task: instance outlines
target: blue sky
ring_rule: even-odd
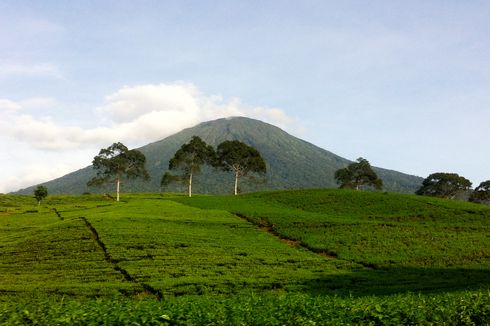
[[[51,179],[88,165],[101,148],[120,140],[130,147],[141,146],[203,121],[225,116],[244,115],[276,124],[292,134],[349,159],[365,157],[374,165],[424,177],[433,172],[454,172],[469,178],[476,185],[490,178],[490,61],[490,2],[486,1],[14,1],[0,1],[0,144],[5,150],[1,153],[0,192],[7,192]]]

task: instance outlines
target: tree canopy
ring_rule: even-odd
[[[266,173],[266,164],[258,151],[254,148],[240,141],[235,140],[233,141],[225,141],[218,145],[217,150],[217,166],[225,171],[233,171],[235,175],[234,194],[237,195],[239,188],[239,182],[240,178],[246,176],[251,173],[264,174]]]
[[[165,172],[161,179],[160,186],[161,191],[164,191],[166,187],[168,187],[171,183],[179,181],[181,181],[181,178],[178,176],[172,175],[169,171]]]
[[[192,197],[192,188],[193,176],[200,173],[202,164],[206,164],[213,165],[215,161],[215,152],[212,146],[209,145],[197,136],[193,136],[189,142],[182,145],[180,149],[175,154],[173,158],[169,162],[169,170],[181,170],[183,178],[187,180],[189,197]],[[170,177],[167,177],[166,181],[171,181]]]
[[[336,171],[334,176],[338,184],[340,184],[340,188],[354,189],[358,190],[364,187],[372,187],[377,190],[381,190],[383,186],[383,182],[377,175],[372,168],[370,164],[366,159],[362,158],[358,158],[357,161],[350,164],[345,168],[340,169]]]
[[[41,202],[44,198],[46,198],[48,194],[48,190],[46,186],[40,185],[38,185],[34,191],[34,196],[37,201],[39,206]]]
[[[430,175],[423,181],[422,185],[416,192],[416,194],[421,195],[433,196],[437,197],[446,198],[453,198],[460,192],[465,191],[470,189],[472,184],[469,180],[455,173],[448,173],[438,172]]]
[[[381,190],[383,186],[383,182],[377,175],[372,168],[370,164],[366,159],[362,158],[358,158],[357,161],[350,164],[345,168],[340,169],[336,171],[334,176],[338,184],[340,184],[340,188],[344,188],[360,190],[364,187],[373,187],[374,189]]]
[[[149,175],[145,167],[146,158],[145,158],[144,154],[137,150],[129,150],[126,146],[119,142],[113,144],[105,149],[101,149],[98,155],[94,157],[93,163],[93,168],[97,170],[97,175],[87,183],[89,186],[93,186],[115,181],[116,183],[116,191],[117,195],[116,200],[119,201],[120,185],[123,178],[128,178],[132,179],[137,178],[142,178],[145,180],[149,180]]]
[[[486,181],[481,182],[479,186],[474,190],[469,199],[470,201],[478,203],[489,202],[490,202],[490,180],[486,180]]]

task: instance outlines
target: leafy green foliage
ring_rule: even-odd
[[[41,206],[36,206],[31,196],[0,195],[0,324],[80,325],[101,324],[189,325],[218,324],[324,325],[357,324],[393,325],[414,324],[484,325],[490,323],[489,234],[490,208],[482,205],[411,195],[319,189],[313,190],[268,192],[233,196],[187,196],[171,194],[130,194],[119,204],[102,195],[66,196],[50,195]],[[163,300],[158,300],[155,293],[163,295]]]
[[[145,299],[136,301],[123,298],[106,299],[74,300],[63,298],[40,298],[36,300],[18,299],[7,302],[0,302],[0,323],[10,325],[22,324],[47,325],[486,325],[490,323],[490,293],[486,291],[431,295],[409,294],[375,297],[371,296],[363,297],[311,296],[306,294],[256,295],[237,296],[229,298],[202,296],[187,296],[158,301]]]
[[[340,169],[335,172],[335,177],[336,181],[340,184],[340,188],[354,189],[358,190],[364,187],[373,187],[378,190],[381,190],[383,186],[383,182],[378,177],[367,160],[362,158],[358,158],[356,162],[350,164],[345,168]]]
[[[490,201],[490,180],[486,180],[488,181],[481,182],[479,186],[475,189],[470,197],[470,201],[480,203],[489,203]]]
[[[102,253],[98,249],[82,221],[78,218],[62,218],[65,210],[63,206],[68,204],[69,208],[80,212],[83,208],[109,204],[103,197],[82,196],[72,199],[64,197],[51,196],[44,201],[44,205],[33,210],[29,203],[18,196],[12,201],[2,197],[0,199],[0,246],[2,254],[0,256],[0,296],[11,293],[20,296],[38,293],[64,293],[68,295],[82,296],[115,295],[121,290],[132,288],[130,284],[122,284],[118,274],[103,259]],[[58,207],[57,211],[48,207]]]
[[[251,173],[264,174],[266,173],[266,164],[258,151],[254,148],[246,144],[236,140],[232,141],[226,141],[218,145],[217,150],[217,165],[225,171],[233,171],[235,175],[235,179],[234,194],[237,195],[239,187],[239,180],[243,177]]]
[[[37,186],[37,187],[34,192],[34,196],[37,201],[38,201],[38,205],[40,205],[41,201],[46,198],[48,194],[48,188],[42,185]]]
[[[416,194],[421,195],[432,196],[444,198],[453,198],[460,192],[465,191],[470,189],[472,183],[467,179],[455,173],[444,173],[440,172],[438,173],[434,173],[428,176],[423,182],[421,187],[417,190]]]
[[[162,190],[166,189],[169,185],[175,182],[181,181],[181,177],[173,175],[167,171],[164,174],[162,177],[160,185],[161,190]]]
[[[92,164],[94,169],[97,170],[97,175],[90,180],[87,184],[90,186],[94,186],[113,181],[116,181],[117,187],[117,201],[119,201],[119,185],[123,177],[130,179],[141,178],[148,181],[150,177],[145,167],[146,158],[145,158],[144,154],[137,150],[129,150],[126,146],[119,142],[117,142],[105,149],[101,149],[98,155],[94,157]]]
[[[427,288],[450,288],[487,283],[484,268],[489,268],[490,240],[487,235],[490,230],[490,208],[478,205],[419,196],[345,190],[305,190],[249,194],[235,198],[225,197],[203,197],[190,201],[178,199],[186,204],[209,209],[224,209],[247,217],[255,224],[269,227],[282,238],[297,242],[301,246],[315,252],[341,260],[356,263],[374,270],[369,279],[383,278],[385,288],[380,291],[390,291],[402,284],[404,288],[417,291]]]
[[[188,180],[188,193],[190,198],[192,195],[192,185],[193,175],[201,173],[201,166],[204,164],[213,164],[215,160],[215,153],[213,147],[207,144],[198,136],[193,136],[189,142],[182,145],[169,162],[169,170],[182,170],[182,178]]]

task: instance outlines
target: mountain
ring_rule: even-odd
[[[267,164],[267,173],[264,180],[254,182],[242,183],[241,188],[242,192],[272,189],[285,189],[337,187],[334,177],[335,171],[346,166],[350,161],[289,134],[279,128],[261,121],[243,117],[234,117],[205,122],[194,127],[183,130],[162,140],[149,144],[137,149],[145,154],[147,161],[147,168],[152,180],[148,182],[138,180],[125,182],[122,192],[155,192],[159,191],[160,180],[164,172],[168,171],[168,162],[178,149],[195,135],[200,137],[209,144],[216,147],[220,143],[226,140],[238,140],[254,147],[260,152]],[[90,166],[43,184],[52,193],[114,192],[113,184],[98,188],[86,187],[86,182],[96,174]],[[193,192],[198,193],[209,193],[218,194],[231,193],[233,188],[233,174],[216,171],[210,168],[205,168],[203,173],[195,178],[193,184]],[[379,177],[384,181],[384,190],[396,192],[408,192],[412,193],[421,186],[422,178],[382,168],[374,168]],[[184,191],[184,185],[173,185],[168,191]],[[29,194],[33,193],[34,186],[19,191],[18,193]]]

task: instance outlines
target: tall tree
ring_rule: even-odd
[[[469,199],[469,200],[473,202],[480,203],[490,202],[490,180],[486,180],[486,181],[481,182],[479,186],[474,190]]]
[[[38,206],[40,205],[42,200],[47,197],[48,193],[48,191],[47,187],[42,185],[38,185],[34,191],[34,196],[35,198],[38,202]]]
[[[233,141],[225,141],[218,145],[217,150],[218,167],[219,167],[225,171],[233,171],[235,175],[234,194],[238,195],[239,183],[240,178],[246,176],[251,173],[266,174],[266,164],[258,151],[254,148],[246,144],[236,140]]]
[[[373,187],[378,190],[381,190],[383,186],[383,182],[377,175],[372,168],[370,164],[366,159],[362,158],[358,158],[357,161],[350,164],[345,168],[340,169],[336,171],[334,176],[338,184],[340,184],[340,188],[347,188],[354,189],[358,190],[365,186]]]
[[[119,142],[117,142],[105,149],[101,149],[98,155],[94,157],[93,163],[93,168],[97,170],[97,175],[88,182],[87,185],[93,186],[115,181],[116,183],[116,200],[119,201],[120,187],[123,178],[133,179],[136,178],[142,178],[145,180],[149,180],[149,175],[145,167],[146,158],[145,158],[144,154],[137,150],[129,150],[126,146]]]
[[[182,170],[183,178],[187,179],[189,197],[192,197],[192,188],[193,176],[200,173],[202,164],[212,164],[215,160],[215,152],[212,146],[208,145],[198,136],[193,136],[189,142],[190,143],[183,144],[179,150],[175,153],[173,158],[169,162],[169,170]]]
[[[167,171],[168,172],[165,172],[161,179],[160,186],[161,191],[164,191],[166,187],[175,182],[181,181],[181,178],[178,176],[173,175]]]
[[[430,175],[423,181],[422,185],[416,192],[416,194],[421,195],[433,196],[437,197],[446,198],[453,198],[459,193],[470,189],[472,184],[469,180],[455,173],[448,173],[438,172]]]

